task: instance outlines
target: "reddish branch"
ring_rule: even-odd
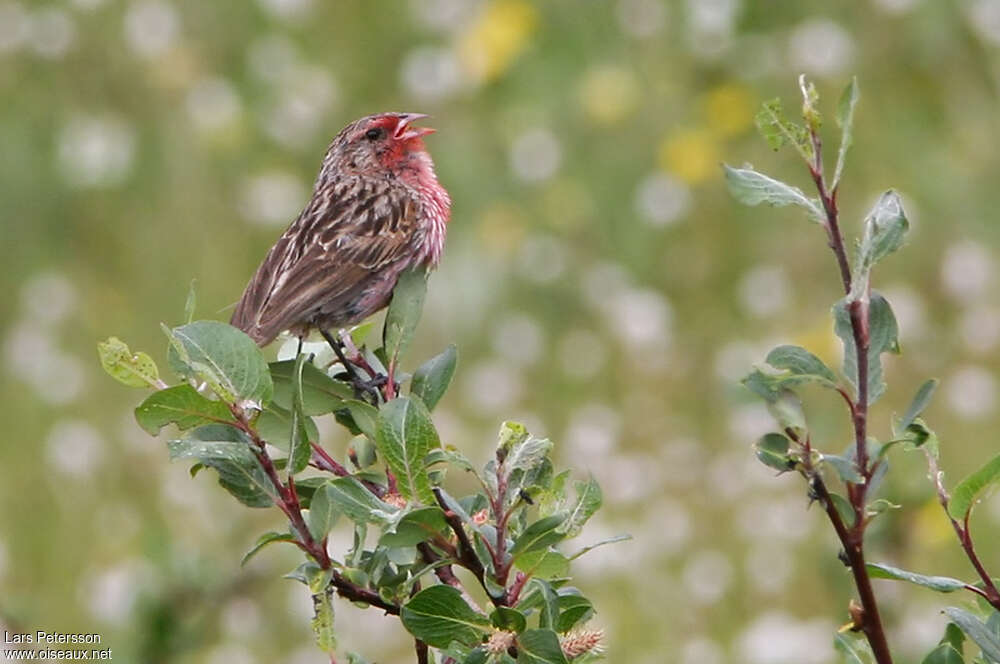
[[[950,496],[942,483],[942,475],[938,468],[937,460],[932,453],[925,449],[925,456],[928,462],[930,476],[936,488],[938,499],[958,538],[960,545],[979,576],[984,588],[966,584],[965,588],[980,595],[995,609],[1000,610],[1000,594],[991,576],[985,568],[975,549],[970,529],[969,518],[972,510],[968,511],[961,522],[951,516],[949,509]]]
[[[847,494],[855,515],[854,523],[848,527],[839,514],[819,473],[812,467],[810,454],[806,454],[803,462],[811,491],[822,503],[829,519],[843,547],[846,560],[852,572],[858,592],[862,610],[855,620],[859,629],[865,634],[878,664],[892,664],[892,658],[867,569],[863,549],[865,530],[868,523],[866,512],[867,494],[877,464],[870,464],[867,445],[869,343],[868,298],[866,293],[863,298],[847,303],[857,366],[857,398],[852,401],[849,395],[842,393],[850,406],[855,439],[856,465],[862,479],[859,483],[847,483]],[[853,282],[847,253],[839,224],[839,213],[837,203],[838,189],[828,190],[823,172],[822,142],[815,129],[809,128],[815,161],[808,165],[825,214],[825,223],[829,244],[836,258],[845,294],[851,294]]]
[[[288,518],[298,546],[310,556],[322,569],[331,571],[331,584],[340,596],[351,601],[364,602],[377,607],[389,614],[400,615],[400,606],[384,600],[375,592],[352,582],[345,578],[336,570],[332,568],[332,562],[326,550],[325,541],[319,542],[313,537],[302,515],[301,506],[293,478],[289,476],[287,484],[282,482],[267,451],[265,442],[250,423],[248,416],[238,405],[230,405],[234,417],[236,426],[250,438],[252,443],[250,448],[273,486],[275,494],[275,504]]]

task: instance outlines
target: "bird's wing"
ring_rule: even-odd
[[[418,231],[419,203],[407,187],[388,185],[387,181],[364,177],[351,177],[315,194],[307,207],[272,248],[248,285],[232,317],[232,323],[245,331],[259,343],[266,344],[280,332],[305,321],[320,311],[333,318],[357,298],[357,294],[387,269],[410,256]]]

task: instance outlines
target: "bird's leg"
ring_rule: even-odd
[[[347,373],[358,398],[362,398],[366,394],[371,396],[373,403],[377,404],[380,396],[378,389],[379,377],[374,377],[368,380],[361,377],[354,363],[348,360],[344,353],[343,344],[335,338],[325,329],[321,329],[320,332],[332,349]]]
[[[342,329],[340,333],[341,341],[348,352],[352,362],[364,369],[372,378],[372,383],[377,387],[383,387],[385,401],[390,401],[398,395],[398,384],[394,381],[395,369],[395,359],[389,363],[386,374],[382,374],[374,369],[354,343],[352,338],[348,332]]]
[[[367,360],[361,352],[355,345],[351,336],[346,330],[341,329],[339,333],[341,345],[347,351],[347,355],[351,362],[365,371],[371,376],[373,381],[382,381],[383,375],[376,371]]]

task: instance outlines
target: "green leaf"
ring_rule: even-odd
[[[445,393],[452,379],[456,369],[458,357],[457,348],[452,343],[443,352],[427,361],[416,370],[411,381],[410,393],[419,397],[431,412]]]
[[[216,321],[197,321],[166,331],[172,343],[168,357],[172,365],[183,377],[205,382],[223,400],[229,402],[246,400],[266,405],[273,393],[273,385],[268,366],[261,351],[251,338],[235,327]]]
[[[529,435],[520,439],[512,445],[506,456],[504,463],[505,477],[510,479],[516,471],[531,471],[544,461],[554,445],[550,440],[536,438]],[[505,422],[503,426],[508,427],[515,423]]]
[[[588,480],[573,482],[576,493],[576,502],[570,509],[566,518],[557,529],[569,538],[576,537],[593,514],[601,507],[603,499],[601,488],[595,479],[591,476]]]
[[[954,489],[948,507],[948,512],[954,519],[961,520],[967,518],[979,496],[986,489],[997,483],[1000,478],[1000,454],[961,481]]]
[[[159,373],[156,364],[148,354],[141,352],[133,353],[125,343],[116,337],[109,337],[106,341],[98,343],[99,358],[104,371],[113,378],[123,384],[132,387],[159,387]]]
[[[258,434],[263,440],[287,453],[289,449],[290,435],[292,428],[292,413],[278,406],[273,401],[260,414],[255,423]],[[318,428],[314,420],[310,417],[305,417],[302,421],[305,428],[308,440],[315,441],[319,438]]]
[[[792,145],[797,150],[804,160],[810,163],[813,161],[813,148],[806,129],[789,121],[785,118],[780,99],[777,98],[763,103],[761,110],[755,115],[755,123],[761,134],[773,150],[777,150],[787,143]]]
[[[569,631],[577,625],[585,622],[593,616],[594,612],[592,603],[586,598],[580,595],[572,594],[567,595],[561,595],[558,597],[559,617],[557,622],[556,631],[560,633],[565,633]]]
[[[874,657],[869,645],[862,637],[849,635],[841,633],[835,636],[834,643],[835,649],[843,654],[845,664],[874,664]]]
[[[784,345],[773,348],[764,361],[782,373],[765,373],[757,368],[742,381],[744,385],[767,401],[774,417],[786,427],[805,429],[805,419],[801,411],[801,404],[788,396],[786,392],[804,384],[813,383],[829,389],[838,389],[835,374],[817,357],[803,348],[791,345]]]
[[[303,369],[305,365],[305,355],[299,354],[294,365],[292,387],[292,404],[289,440],[288,474],[292,476],[301,472],[307,467],[312,454],[309,433],[305,424],[307,420],[304,413],[303,396]]]
[[[922,575],[881,563],[874,563],[868,562],[867,567],[872,578],[878,578],[902,580],[943,593],[950,593],[964,588],[966,584],[960,580],[948,577]]]
[[[332,654],[336,649],[337,644],[334,628],[334,611],[332,601],[332,592],[326,591],[313,594],[314,615],[311,622],[317,645],[324,653]]]
[[[854,458],[847,458],[843,456],[829,455],[820,454],[820,462],[825,463],[833,467],[840,479],[846,483],[861,483],[863,479],[856,467]]]
[[[963,647],[965,636],[959,627],[953,623],[949,622],[945,628],[945,632],[940,642],[942,644],[946,644],[950,645],[959,652],[963,652]]]
[[[374,442],[377,436],[376,432],[379,415],[378,409],[370,404],[357,400],[353,399],[345,402],[344,404],[349,412],[353,422],[359,431]]]
[[[345,400],[353,398],[353,390],[349,385],[333,379],[310,362],[306,362],[302,369],[302,391],[303,413],[308,416],[315,416],[329,413],[342,407]],[[292,411],[293,399],[293,382],[296,360],[287,360],[268,364],[274,387],[273,402],[288,411]]]
[[[539,520],[529,525],[515,541],[510,553],[516,558],[520,555],[539,550],[544,550],[565,538],[566,534],[559,529],[566,519],[566,514],[556,514]]]
[[[429,413],[420,400],[400,397],[382,405],[377,421],[375,441],[380,454],[396,477],[401,495],[410,500],[418,500],[426,504],[435,503],[425,462],[425,458],[430,450],[439,446],[440,442]]]
[[[725,175],[730,192],[737,201],[746,205],[755,206],[764,203],[776,207],[795,205],[807,210],[810,220],[822,224],[825,217],[818,200],[808,197],[799,189],[754,170],[750,167],[734,168],[724,164]]]
[[[830,497],[833,504],[846,527],[852,527],[855,522],[855,513],[852,505],[845,497],[837,493],[830,492]]]
[[[950,620],[959,626],[966,635],[979,647],[986,658],[995,662],[1000,662],[1000,638],[993,634],[981,620],[974,615],[962,609],[954,607],[948,607],[943,610]]]
[[[471,647],[478,645],[489,632],[491,624],[489,619],[471,608],[465,601],[458,589],[445,585],[437,585],[424,589],[403,605],[401,612],[401,619],[405,628],[415,637],[434,647],[443,648],[455,641]]]
[[[250,507],[268,507],[279,501],[274,485],[250,448],[252,442],[240,431],[230,426],[218,424],[200,426],[182,439],[168,441],[167,446],[171,460],[190,458],[197,459],[200,463],[217,471],[220,484],[242,503]]]
[[[897,322],[889,304],[878,292],[872,290],[869,306],[868,398],[868,403],[872,404],[884,393],[885,387],[882,371],[881,354],[887,352],[899,354]],[[845,297],[834,306],[835,332],[842,342],[844,349],[843,371],[853,386],[857,387],[857,355],[853,335],[848,301]]]
[[[923,383],[918,390],[906,411],[898,426],[899,431],[906,431],[916,418],[920,417],[925,409],[927,408],[939,383],[939,379],[929,379]]]
[[[136,409],[135,416],[138,424],[151,435],[156,436],[164,426],[173,423],[182,431],[207,423],[232,421],[233,417],[227,405],[222,402],[209,400],[186,383],[154,392]]]
[[[782,432],[790,429],[801,433],[807,430],[806,419],[800,398],[793,391],[785,389],[780,391],[773,400],[768,400],[766,404],[768,411],[778,424]]]
[[[946,643],[942,643],[935,648],[922,660],[921,664],[964,664],[965,660],[961,652],[957,650],[950,644]]]
[[[836,191],[839,186],[846,160],[846,155],[853,142],[853,119],[855,110],[859,97],[859,91],[856,75],[843,92],[839,100],[836,116],[836,121],[841,130],[841,137],[833,180],[830,187],[832,191]]]
[[[574,554],[569,557],[570,560],[574,560],[591,551],[599,547],[610,544],[632,540],[634,538],[629,534],[619,534],[599,541],[593,544],[588,545],[582,548]]]
[[[866,514],[871,517],[876,517],[890,510],[901,509],[901,505],[893,503],[889,500],[880,498],[869,503],[866,507]]]
[[[499,630],[518,633],[523,632],[527,626],[527,621],[524,615],[520,612],[514,609],[503,606],[499,606],[490,615],[490,619],[493,626]]]
[[[379,540],[380,545],[390,547],[411,547],[430,539],[446,530],[448,526],[444,516],[444,512],[437,506],[416,509],[404,515],[394,527],[389,527]]]
[[[282,533],[276,532],[267,532],[259,537],[253,546],[243,556],[240,563],[241,567],[245,565],[260,551],[269,544],[276,542],[287,542],[294,543],[295,539],[290,533],[286,532]]]
[[[568,661],[562,651],[558,636],[555,631],[548,629],[534,629],[525,631],[517,637],[518,653],[517,664],[568,664]]]
[[[540,550],[520,555],[514,562],[516,568],[534,577],[547,580],[566,577],[569,573],[569,566],[570,560],[564,555],[555,551]]]
[[[769,433],[760,438],[755,444],[755,452],[757,457],[764,465],[783,472],[790,470],[794,467],[795,463],[788,453],[790,440],[780,433]]]
[[[848,299],[854,301],[861,300],[868,292],[871,270],[881,259],[897,250],[902,246],[909,224],[902,207],[901,200],[896,192],[889,190],[883,194],[865,220],[864,230],[857,255],[852,289]]]
[[[318,542],[324,540],[327,536],[339,517],[339,512],[335,503],[331,496],[329,483],[316,490],[310,502],[307,524],[312,537]]]
[[[814,376],[836,384],[836,377],[833,371],[819,358],[804,348],[793,345],[782,345],[776,347],[769,352],[765,360],[769,364],[777,369],[786,370],[795,375]]]
[[[354,477],[340,477],[326,483],[322,489],[328,493],[328,497],[334,506],[349,518],[353,523],[371,523],[383,525],[390,521],[397,508],[382,501],[374,495]]]
[[[421,315],[427,287],[427,272],[420,269],[410,269],[401,274],[394,289],[391,302],[387,312],[383,332],[383,345],[388,359],[394,361],[404,352],[412,339]]]

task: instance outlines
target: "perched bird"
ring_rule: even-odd
[[[386,306],[401,272],[412,267],[436,268],[442,254],[450,211],[450,197],[436,178],[433,163],[422,138],[435,130],[410,125],[427,115],[412,113],[385,113],[364,117],[348,125],[334,138],[325,155],[310,201],[270,250],[245,289],[230,321],[262,346],[272,342],[279,333],[287,329],[302,337],[315,327],[329,339],[329,331],[355,324]]]

